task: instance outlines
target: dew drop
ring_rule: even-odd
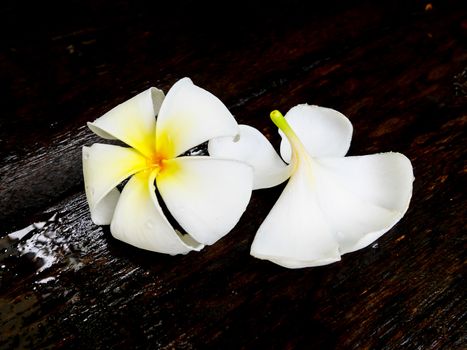
[[[152,229],[153,227],[153,223],[149,221],[146,222],[146,226],[148,229]]]

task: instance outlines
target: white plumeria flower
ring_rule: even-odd
[[[203,156],[179,156],[190,149],[214,137],[236,135],[239,131],[238,125],[229,111],[217,97],[193,84],[190,79],[184,78],[174,84],[165,98],[161,90],[150,88],[118,106],[88,125],[92,131],[103,138],[120,140],[131,148],[105,144],[95,144],[90,147],[83,147],[83,169],[86,194],[93,222],[99,225],[109,224],[112,235],[116,238],[139,248],[173,255],[202,249],[205,244],[212,244],[229,232],[235,225],[246,208],[251,195],[253,179],[253,172],[250,166],[239,161]],[[182,234],[173,228],[164,214],[158,202],[155,183],[162,198],[171,214],[188,234]],[[116,186],[131,175],[121,194]]]
[[[241,125],[240,141],[232,143],[232,138],[226,137],[211,140],[209,144],[210,154],[249,162],[255,169],[255,189],[274,186],[288,178],[288,182],[280,197],[258,230],[251,248],[251,254],[257,258],[269,260],[286,268],[298,268],[324,265],[340,260],[341,255],[363,248],[372,243],[396,224],[407,211],[412,193],[413,171],[409,159],[400,153],[383,153],[371,155],[344,157],[349,148],[353,129],[349,120],[336,110],[303,104],[293,107],[284,117],[277,111],[271,112],[271,118],[278,128],[282,138],[280,153],[288,165],[281,160],[267,139],[256,129]],[[252,157],[251,152],[252,147],[263,154],[256,153]]]

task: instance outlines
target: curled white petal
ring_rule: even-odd
[[[285,181],[290,175],[291,167],[284,163],[265,136],[255,128],[247,125],[239,125],[240,131],[239,135],[232,137],[231,136],[215,138],[210,140],[208,146],[209,155],[219,158],[233,159],[245,162],[254,168],[254,190],[264,188],[273,187]]]
[[[181,226],[193,237],[198,241],[204,244],[212,244],[229,232],[236,224],[247,207],[252,192],[253,172],[250,166],[237,161],[217,159],[206,157],[180,157],[167,161],[166,165],[171,169],[166,176],[163,171],[156,178],[157,186],[168,209]]]
[[[115,187],[121,182],[131,175],[147,167],[146,160],[140,153],[132,149],[113,145],[95,144],[90,147],[83,147],[83,171],[85,186],[85,190],[91,213],[91,217],[94,223],[100,225],[104,225],[109,224],[116,204],[119,196],[119,192]]]
[[[301,104],[290,109],[285,118],[300,140],[311,157],[340,157],[345,155],[349,149],[352,136],[353,128],[348,118],[341,113],[332,109],[313,105]],[[280,149],[281,155],[286,162],[290,162],[291,156],[291,152],[290,143],[284,135],[282,131],[279,131],[282,137]]]
[[[238,133],[238,126],[234,118],[224,104],[215,96],[209,92],[193,84],[189,78],[183,78],[173,85],[169,91],[160,110],[157,120],[156,141],[158,149],[167,148],[167,144],[171,144],[169,157],[175,157],[198,145],[215,137],[234,135]]]
[[[322,158],[315,161],[314,176],[317,184],[316,189],[320,202],[320,206],[336,237],[339,242],[341,254],[350,252],[366,247],[394,226],[403,216],[407,210],[412,194],[412,184],[414,179],[412,166],[408,158],[399,153],[382,153],[372,155],[341,158]]]
[[[323,216],[315,189],[316,184],[313,178],[310,159],[306,159],[299,165],[287,184],[282,194],[258,230],[251,247],[251,255],[258,258],[269,260],[279,265],[289,268],[298,268],[325,265],[340,260],[339,247],[331,228]]]
[[[155,118],[164,99],[164,95],[161,90],[154,88],[150,88],[117,106],[93,122],[88,124],[89,128],[95,133],[100,136],[107,139],[117,139],[136,149],[145,155],[149,155],[153,152],[155,145]]]
[[[113,236],[118,239],[136,247],[152,251],[174,255],[177,254],[185,254],[192,250],[201,250],[203,246],[188,235],[183,235],[176,231],[170,224],[164,215],[156,198],[154,182],[155,172],[152,173],[144,171],[133,176],[125,186],[118,201],[112,221],[110,229]]]
[[[120,192],[117,188],[113,188],[98,202],[93,206],[90,205],[91,219],[96,225],[109,225],[113,216],[116,205],[120,196]],[[90,195],[88,194],[86,198],[90,198]],[[85,191],[89,194],[89,189]],[[89,199],[87,203],[90,203]]]

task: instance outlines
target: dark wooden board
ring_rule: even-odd
[[[173,349],[224,348],[241,349],[463,349],[467,347],[465,198],[467,93],[467,4],[463,1],[403,1],[375,3],[365,1],[312,3],[292,0],[280,5],[254,4],[244,1],[205,6],[191,0],[176,4],[139,1],[7,2],[0,4],[0,46],[0,348],[152,348]],[[113,239],[108,228],[92,225],[84,195],[81,168],[81,147],[99,141],[84,125],[136,93],[154,85],[166,91],[177,80],[185,75],[223,100],[241,123],[248,123],[262,130],[277,148],[280,140],[268,116],[272,109],[286,110],[303,102],[335,108],[350,117],[355,129],[350,155],[392,151],[404,152],[412,161],[416,178],[412,202],[406,217],[372,246],[344,256],[341,262],[322,267],[290,270],[251,257],[248,252],[256,231],[284,187],[254,192],[247,211],[235,229],[218,243],[197,253],[173,257],[142,251]],[[7,234],[27,227],[31,231],[20,241],[9,240]],[[35,228],[28,225],[44,222]]]

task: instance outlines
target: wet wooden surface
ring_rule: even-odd
[[[360,1],[305,4],[292,0],[281,6],[252,5],[245,1],[213,6],[214,15],[193,1],[179,5],[101,0],[61,2],[1,2],[0,7],[0,306],[0,348],[141,348],[182,349],[216,348],[249,349],[461,349],[467,348],[465,261],[465,179],[467,98],[467,4],[463,1],[404,1],[376,4]],[[113,239],[108,228],[92,225],[84,195],[80,157],[81,147],[99,140],[84,125],[117,104],[152,85],[166,90],[184,75],[220,97],[240,121],[261,128],[277,148],[279,139],[268,115],[273,108],[286,111],[297,103],[311,103],[338,109],[350,118],[356,131],[349,154],[358,155],[392,150],[404,153],[412,160],[416,179],[411,207],[401,222],[370,247],[344,256],[341,262],[318,268],[289,270],[249,257],[249,248],[257,228],[279,195],[281,188],[254,192],[248,210],[234,230],[217,244],[186,256],[170,257],[138,250]],[[10,240],[7,234],[24,229],[22,240]]]

